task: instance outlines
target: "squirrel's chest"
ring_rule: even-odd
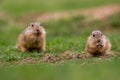
[[[36,46],[41,43],[41,41],[40,37],[34,36],[30,36],[27,40],[28,46]]]

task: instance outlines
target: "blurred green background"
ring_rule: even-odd
[[[41,56],[36,56],[39,54],[35,52],[31,53],[22,53],[14,48],[17,42],[18,35],[26,28],[31,21],[34,22],[41,14],[52,13],[60,12],[61,13],[65,11],[84,10],[92,8],[97,8],[102,9],[101,7],[112,5],[118,5],[120,4],[120,0],[49,0],[51,1],[45,0],[18,0],[20,1],[12,0],[0,0],[0,80],[81,80],[115,80],[119,80],[119,76],[120,72],[119,68],[120,66],[119,61],[120,63],[120,56],[118,55],[113,57],[107,58],[92,58],[86,59],[66,60],[65,62],[61,63],[44,63],[46,62],[38,63],[34,62],[34,63],[29,62],[23,63],[22,60],[31,57],[35,59],[41,59]],[[74,54],[80,53],[83,54],[87,54],[84,50],[86,40],[90,33],[94,30],[100,30],[106,35],[109,37],[112,44],[112,51],[115,53],[120,54],[120,43],[119,45],[120,38],[119,33],[120,35],[120,12],[118,12],[113,14],[105,19],[101,20],[92,18],[88,18],[88,16],[82,15],[76,15],[70,16],[66,18],[63,17],[59,19],[55,19],[46,21],[43,21],[42,24],[46,30],[47,34],[47,52],[45,53],[56,54],[60,54],[68,50],[72,50]],[[31,15],[36,17],[31,17]],[[38,53],[41,54],[43,53]]]

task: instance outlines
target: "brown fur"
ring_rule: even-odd
[[[45,40],[46,34],[44,28],[38,23],[32,23],[26,28],[28,29],[26,29],[19,35],[18,39],[18,43],[17,45],[18,49],[21,49],[19,50],[23,52],[28,51],[35,51],[33,50],[40,52],[44,52],[46,49],[46,38]]]
[[[91,56],[95,56],[106,55],[107,53],[107,55],[111,53],[111,44],[109,40],[106,36],[101,33],[103,32],[97,31],[93,31],[91,35],[89,37],[87,41],[85,49]]]

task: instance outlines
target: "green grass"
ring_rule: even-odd
[[[65,80],[77,80],[81,79],[86,80],[102,80],[100,79],[105,80],[115,80],[113,79],[119,80],[120,77],[119,76],[120,73],[119,68],[120,67],[119,62],[120,59],[104,60],[103,61],[101,60],[95,59],[93,60],[91,59],[92,60],[82,61],[83,64],[81,64],[81,60],[69,61],[62,64],[50,65],[52,64],[46,63],[48,64],[44,63],[31,65],[30,64],[24,65],[16,65],[8,67],[2,68],[0,70],[0,79],[3,80],[15,79],[20,80],[27,80],[25,79],[34,80],[62,80],[60,79]],[[94,60],[97,61],[95,63]],[[92,65],[91,63],[92,61]]]
[[[20,1],[12,0],[2,0],[1,2],[0,9],[5,12],[13,16],[18,15],[16,16],[32,13],[36,13],[40,12],[38,13],[47,12],[62,11],[76,9],[80,9],[93,7],[106,5],[109,4],[107,5],[112,4],[119,4],[120,2],[119,0],[96,0],[98,1],[92,0],[49,0],[51,1],[45,0],[18,0]]]

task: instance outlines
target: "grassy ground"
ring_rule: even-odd
[[[120,58],[119,54],[120,52],[120,48],[119,44],[120,38],[119,33],[120,35],[120,13],[113,15],[106,20],[101,21],[99,20],[90,20],[88,19],[84,16],[75,16],[63,19],[55,20],[44,22],[42,24],[45,28],[47,32],[47,52],[45,53],[52,54],[57,54],[55,55],[61,54],[67,51],[72,51],[72,53],[77,54],[86,54],[85,50],[84,52],[85,43],[88,37],[92,30],[100,30],[106,35],[109,37],[112,44],[112,51],[118,54],[117,56],[98,58],[89,58],[77,59],[67,60],[56,63],[39,62],[43,54],[44,53],[35,53],[37,52],[29,53],[22,53],[16,49],[14,48],[17,42],[18,35],[20,34],[23,29],[25,29],[28,24],[25,21],[24,25],[17,22],[13,20],[15,19],[0,18],[0,80],[8,80],[12,79],[23,80],[34,80],[32,79],[39,80],[71,80],[77,80],[81,79],[86,80],[115,80],[113,79],[119,80],[119,76],[120,72],[119,67],[120,67],[119,62]],[[85,8],[97,6],[101,6],[106,4],[117,3],[120,1],[118,0],[103,0],[98,0],[96,3],[94,0],[74,1],[72,0],[68,2],[69,1],[56,1],[52,0],[51,3],[47,2],[46,4],[44,0],[39,1],[41,5],[38,4],[36,0],[36,2],[30,1],[26,0],[25,2],[21,1],[14,2],[14,0],[8,1],[10,0],[1,0],[0,4],[1,4],[0,10],[8,14],[8,16],[19,15],[28,14],[26,13],[32,12],[36,13],[37,12],[41,12],[45,11],[46,12],[50,11],[78,9],[79,8]],[[53,7],[54,3],[58,7]],[[75,6],[69,6],[67,5],[72,5],[71,4]],[[23,7],[21,7],[21,4],[23,4]],[[41,7],[42,4],[43,7]],[[48,9],[49,6],[49,11]]]
[[[105,60],[104,61],[95,59],[93,60],[91,60],[86,63],[86,60],[85,63],[81,64],[80,65],[81,61],[82,60],[78,60],[66,62],[63,64],[52,65],[48,63],[47,64],[43,63],[40,64],[28,65],[14,66],[3,68],[0,69],[0,76],[1,80],[17,79],[18,80],[28,80],[26,79],[33,80],[62,80],[60,79],[65,80],[77,80],[81,79],[88,80],[102,80],[100,79],[105,80],[107,79],[111,80],[115,80],[113,79],[119,80],[119,73],[120,75],[119,67],[120,67],[119,63],[119,59]]]

